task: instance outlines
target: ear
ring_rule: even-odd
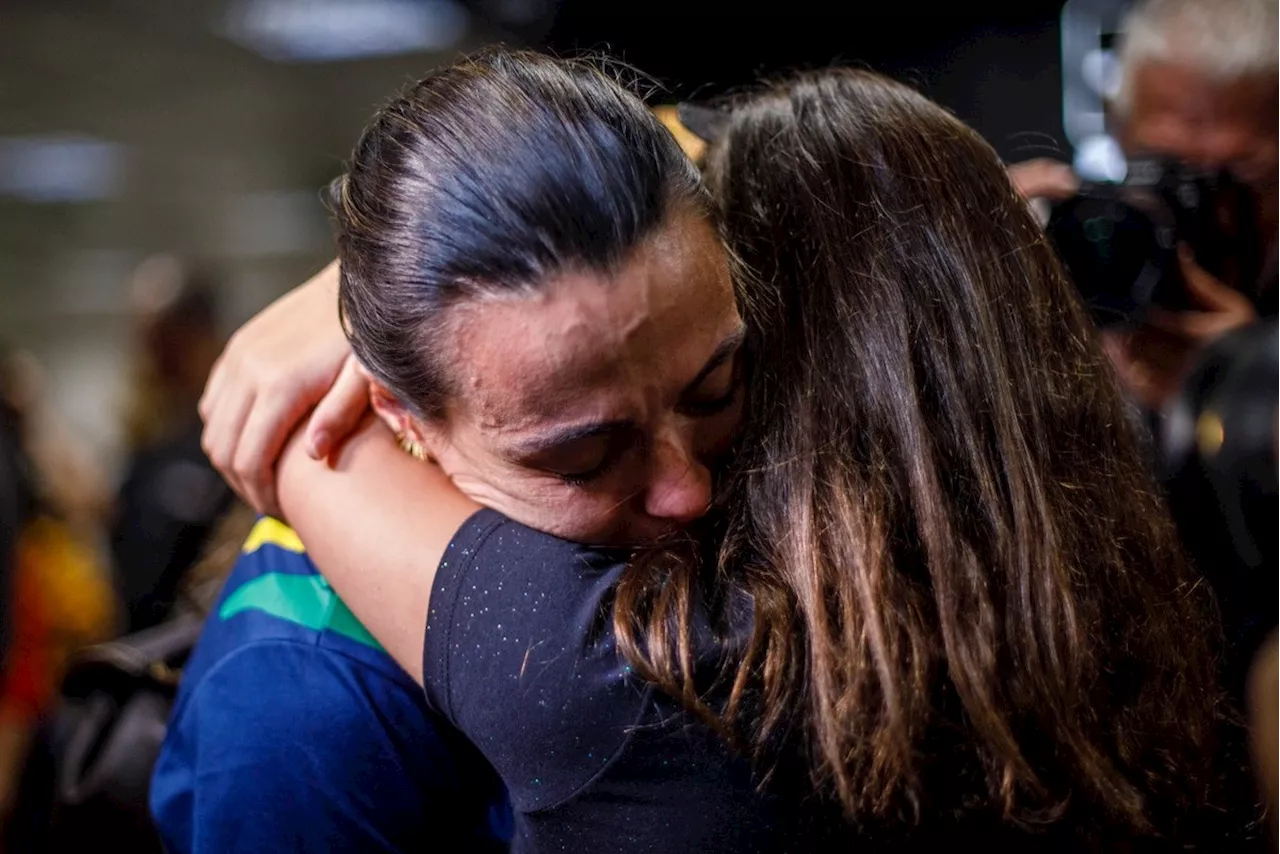
[[[677,105],[677,114],[682,125],[690,132],[709,145],[716,143],[724,134],[728,126],[730,115],[727,111],[686,102]]]
[[[426,427],[393,392],[377,380],[370,378],[370,405],[374,412],[394,433],[405,450],[413,456],[425,460],[435,458],[434,445],[441,439],[439,430]]]

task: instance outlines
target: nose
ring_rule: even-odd
[[[654,449],[651,478],[645,497],[645,510],[648,515],[681,525],[687,524],[699,518],[707,512],[711,499],[711,471],[695,456],[688,436],[671,436],[657,443]]]

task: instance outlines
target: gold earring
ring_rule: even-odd
[[[423,446],[406,433],[398,433],[397,440],[401,448],[411,456],[420,461],[429,461],[429,455]]]

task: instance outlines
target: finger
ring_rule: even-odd
[[[1040,158],[1009,166],[1007,171],[1012,182],[1019,193],[1026,199],[1043,198],[1053,200],[1061,200],[1075,195],[1079,189],[1079,179],[1068,165],[1045,158]]]
[[[281,449],[305,416],[310,401],[295,395],[265,394],[257,397],[239,435],[234,455],[233,468],[247,501],[262,513],[279,518],[280,514],[275,487],[275,468]]]
[[[218,398],[229,385],[231,377],[237,373],[238,360],[233,358],[233,354],[239,353],[239,344],[244,334],[242,330],[237,330],[230,337],[210,369],[197,409],[202,419],[208,421],[210,414],[218,407]]]
[[[1116,372],[1123,380],[1127,381],[1133,377],[1135,367],[1139,361],[1135,352],[1132,333],[1123,331],[1110,331],[1102,334],[1100,338],[1103,350]]]
[[[202,420],[207,422],[211,412],[216,409],[218,397],[225,385],[225,376],[228,370],[225,360],[226,354],[225,350],[214,363],[210,371],[200,398],[197,404],[197,411]]]
[[[221,395],[218,405],[210,411],[202,436],[202,446],[210,462],[239,496],[247,499],[234,467],[236,449],[241,431],[251,412],[255,397],[252,392],[236,395],[225,393]]]
[[[1179,244],[1178,249],[1179,264],[1189,296],[1196,305],[1208,311],[1230,313],[1251,319],[1254,312],[1251,304],[1247,298],[1205,270],[1197,263],[1191,250],[1186,244]]]
[[[309,455],[318,460],[328,457],[341,442],[355,430],[369,407],[369,378],[353,355],[348,356],[333,385],[312,413],[306,430],[305,445]]]
[[[1137,330],[1102,334],[1103,349],[1110,361],[1121,384],[1135,400],[1150,409],[1157,410],[1164,406],[1174,391],[1179,387],[1186,362],[1186,354],[1191,350],[1178,339],[1174,339],[1148,327]]]
[[[1201,344],[1241,325],[1240,317],[1233,313],[1213,312],[1204,311],[1174,312],[1152,309],[1145,319],[1147,326],[1177,337],[1191,344]]]

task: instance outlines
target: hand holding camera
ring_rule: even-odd
[[[1147,308],[1141,325],[1107,325],[1100,331],[1103,345],[1123,383],[1143,406],[1154,411],[1162,410],[1181,386],[1186,373],[1198,352],[1223,334],[1247,325],[1257,319],[1257,313],[1249,299],[1199,266],[1185,243],[1177,251],[1179,270],[1184,289],[1185,310],[1171,310],[1155,304]]]
[[[1257,227],[1255,193],[1225,170],[1204,170],[1170,158],[1132,159],[1125,181],[1117,183],[1079,183],[1064,164],[1039,159],[1010,166],[1009,175],[1016,188],[1027,197],[1054,202],[1045,228],[1101,331],[1104,346],[1122,381],[1142,406],[1159,411],[1178,389],[1194,355],[1220,335],[1254,321],[1258,314],[1246,293],[1254,289],[1262,265],[1263,243]]]

